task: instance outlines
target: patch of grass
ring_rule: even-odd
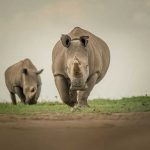
[[[139,96],[141,97],[137,97],[123,98],[119,100],[100,99],[89,100],[88,103],[90,106],[90,108],[85,108],[79,111],[75,112],[76,113],[100,113],[98,112],[105,113],[110,113],[129,112],[143,112],[150,111],[150,97],[148,96]],[[64,104],[56,102],[47,102],[45,103],[39,103],[36,105],[25,105],[21,103],[17,104],[16,106],[11,104],[5,103],[0,103],[0,114],[22,114],[26,115],[33,114],[55,113],[71,113],[71,108]]]
[[[70,108],[66,105],[56,102],[51,102],[53,103],[49,102],[50,103],[46,102],[48,103],[39,103],[35,105],[25,105],[21,103],[19,103],[16,105],[1,103],[0,106],[0,114],[39,114],[43,113],[56,112],[60,113],[61,112],[67,112],[65,113],[69,112]]]
[[[95,112],[100,112],[111,113],[116,112],[114,113],[125,112],[143,112],[150,111],[150,97],[148,96],[142,96],[138,97],[133,97],[127,98],[123,98],[119,100],[102,100],[96,99],[90,102],[90,106],[95,109]]]

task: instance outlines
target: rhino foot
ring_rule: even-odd
[[[80,112],[85,109],[90,108],[90,106],[88,104],[84,105],[79,104],[75,105],[72,109],[71,107],[71,112]]]

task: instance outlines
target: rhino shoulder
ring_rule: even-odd
[[[61,75],[66,76],[65,69],[65,62],[66,64],[65,60],[66,61],[65,57],[65,53],[63,47],[63,46],[60,40],[59,40],[54,47],[52,53],[52,71],[54,75],[54,76]]]
[[[21,65],[22,70],[24,68],[34,69],[33,70],[37,71],[36,67],[33,65],[32,61],[28,58],[24,59],[22,62],[22,67]]]
[[[88,31],[85,30],[80,27],[76,27],[72,30],[70,30],[72,31],[68,34],[73,38],[79,37],[85,35],[83,36],[89,35]]]
[[[32,63],[30,59],[28,58],[27,58],[22,61],[25,63]]]

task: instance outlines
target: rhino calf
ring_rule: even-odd
[[[41,79],[39,75],[42,73],[43,69],[42,68],[39,72],[36,68],[32,63],[30,59],[25,59],[9,67],[5,72],[5,82],[8,89],[10,93],[11,99],[13,104],[16,104],[16,98],[15,94],[18,95],[18,96],[24,104],[36,104],[40,94],[41,88]]]
[[[78,103],[80,107],[81,106],[87,106],[87,99],[90,93],[93,88],[105,75],[109,66],[110,60],[110,54],[109,49],[106,43],[98,37],[91,33],[79,27],[75,27],[68,35],[62,35],[60,40],[58,41],[53,49],[52,56],[52,71],[55,79],[55,83],[61,98],[65,104],[73,107],[73,106]]]

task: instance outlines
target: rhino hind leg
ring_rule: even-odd
[[[88,96],[89,96],[91,91],[96,83],[98,78],[98,74],[96,73],[94,74],[88,79],[87,84],[88,88],[84,91],[79,91],[78,94],[77,98],[78,96],[77,100],[78,98],[78,103],[79,107],[89,106],[87,102]]]
[[[10,92],[11,100],[12,100],[12,104],[16,105],[17,104],[16,101],[16,97],[14,93]]]
[[[76,102],[75,101],[74,99],[72,100],[69,93],[69,85],[66,79],[62,76],[55,76],[55,83],[60,96],[63,102],[68,105],[72,107],[74,106]]]
[[[25,100],[26,100],[25,96],[24,96],[22,88],[18,87],[15,87],[15,92],[18,96],[20,98],[21,102],[25,104]]]

